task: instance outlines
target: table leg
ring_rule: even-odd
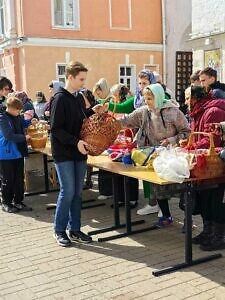
[[[113,235],[108,237],[100,238],[98,240],[99,242],[103,242],[125,237],[139,233],[144,232],[151,230],[157,229],[158,228],[154,225],[146,228],[136,230],[132,230],[132,225],[137,225],[142,224],[146,221],[140,220],[132,222],[131,221],[130,200],[130,188],[128,180],[129,177],[125,176],[124,177],[124,191],[125,203],[126,223],[124,224],[120,224],[119,217],[119,215],[118,200],[120,196],[118,192],[116,181],[118,178],[114,175],[113,179],[114,183],[114,221],[115,225],[111,227],[99,230],[93,231],[89,233],[91,235],[116,230],[121,228],[126,227],[126,232],[119,234]]]
[[[218,253],[194,260],[192,258],[192,200],[194,188],[192,182],[188,182],[187,185],[187,197],[185,197],[185,224],[186,228],[185,232],[185,262],[183,263],[168,267],[157,271],[153,271],[152,273],[154,276],[158,276],[166,274],[195,265],[199,264],[216,259],[222,257],[222,254]]]
[[[115,173],[113,175],[113,195],[114,215],[114,224],[113,226],[97,230],[90,231],[88,234],[91,235],[99,234],[108,232],[116,230],[122,228],[127,227],[127,221],[125,224],[121,224],[120,221],[119,207],[119,203],[118,203],[121,196],[119,193],[118,187],[118,183],[120,179],[121,181],[121,176],[117,176],[119,175]],[[99,238],[98,241],[100,242],[112,240],[126,236],[127,236],[127,233],[121,233],[123,234],[119,234],[103,238]],[[144,223],[144,220],[140,220],[138,221],[132,222],[132,225],[136,225]],[[130,205],[128,209],[128,207],[126,203],[126,194],[125,197],[125,202],[126,210],[129,209],[130,209]]]
[[[44,186],[45,186],[43,191],[33,192],[27,192],[26,191],[25,196],[31,196],[35,195],[44,194],[52,192],[59,191],[59,189],[51,189],[50,191],[49,186],[49,182],[48,175],[49,177],[48,170],[48,156],[45,154],[43,154],[43,159],[44,175]]]

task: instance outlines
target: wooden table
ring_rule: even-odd
[[[192,251],[192,197],[195,190],[203,189],[211,187],[217,187],[220,182],[225,182],[225,178],[221,178],[211,179],[207,178],[199,180],[193,178],[185,180],[185,182],[181,185],[161,179],[157,175],[154,171],[151,171],[143,167],[136,167],[116,162],[112,162],[107,156],[99,156],[97,157],[89,157],[88,162],[91,166],[111,172],[114,174],[114,180],[116,180],[116,175],[119,174],[124,176],[124,182],[126,217],[126,233],[119,234],[106,238],[99,239],[99,241],[104,241],[131,235],[137,233],[144,232],[144,231],[156,229],[156,226],[152,226],[147,228],[136,230],[132,230],[129,195],[129,185],[127,179],[130,177],[150,182],[153,186],[155,194],[157,195],[157,190],[159,186],[179,186],[180,189],[186,193],[185,202],[185,224],[186,228],[185,233],[185,262],[160,270],[152,272],[154,276],[158,276],[205,262],[222,257],[220,253],[193,260]],[[116,215],[115,216],[115,222],[114,226],[100,230],[97,230],[91,233],[95,234],[121,228]],[[114,193],[116,193],[116,183],[114,186]],[[114,207],[116,207],[116,201],[114,198]],[[115,214],[119,213],[115,209]]]
[[[159,186],[168,186],[175,187],[179,186],[186,194],[185,201],[185,224],[186,228],[185,233],[185,258],[184,262],[164,269],[152,272],[154,276],[158,276],[205,262],[222,257],[220,253],[193,260],[192,253],[192,196],[194,191],[198,189],[213,187],[217,187],[218,183],[225,182],[225,178],[210,179],[206,177],[200,181],[196,179],[188,179],[181,185],[176,184],[159,178],[156,173],[143,167],[135,167],[131,165],[124,165],[123,163],[113,162],[106,156],[101,155],[96,157],[88,157],[88,165],[113,173],[114,207],[114,225],[110,227],[89,232],[90,235],[113,231],[121,228],[126,227],[126,232],[114,235],[104,238],[98,238],[99,242],[111,240],[132,235],[134,234],[156,229],[158,227],[154,226],[137,230],[132,230],[132,225],[143,223],[142,220],[131,223],[130,200],[130,188],[128,182],[128,178],[130,177],[150,182],[153,186],[153,190],[157,196]],[[117,189],[117,183],[118,175],[122,175],[124,179],[125,202],[126,224],[120,224],[119,211],[118,201],[119,197]],[[35,149],[40,152],[43,153],[44,157],[51,156],[50,144],[47,144],[45,149]],[[45,163],[47,158],[43,158]],[[47,171],[46,167],[44,171]]]

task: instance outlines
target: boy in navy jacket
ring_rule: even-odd
[[[13,213],[21,210],[28,211],[32,210],[23,203],[24,193],[24,157],[28,156],[27,141],[30,137],[24,133],[24,121],[20,114],[23,107],[22,101],[14,97],[9,97],[6,102],[6,111],[1,111],[0,114],[0,173],[2,197],[2,209],[4,212]]]

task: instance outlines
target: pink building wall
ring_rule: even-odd
[[[48,96],[48,84],[51,80],[56,79],[56,63],[66,63],[66,53],[70,53],[70,60],[77,60],[82,62],[89,68],[87,87],[91,89],[96,81],[101,77],[105,77],[111,85],[117,83],[119,78],[119,65],[128,63],[135,66],[136,73],[147,64],[154,69],[157,67],[161,74],[163,73],[162,36],[162,30],[161,1],[156,0],[111,0],[111,21],[110,17],[109,0],[80,0],[80,30],[52,28],[52,15],[51,0],[40,0],[36,1],[24,0],[14,0],[15,6],[16,26],[16,30],[18,38],[11,49],[3,52],[0,56],[0,68],[5,67],[6,75],[13,81],[16,90],[26,90],[33,99],[37,90],[43,90]],[[87,42],[97,41],[96,47],[73,46],[83,40]],[[123,42],[123,49],[115,49],[111,42],[116,42],[118,46]],[[130,1],[131,5],[131,15],[129,15],[128,4]],[[56,46],[50,46],[52,41],[56,42]],[[65,46],[68,39],[71,46]],[[144,45],[139,49],[137,46]],[[25,39],[18,39],[25,36]],[[34,39],[35,43],[30,40]],[[103,42],[106,43],[104,47]]]

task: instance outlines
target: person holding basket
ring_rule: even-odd
[[[93,239],[80,230],[81,226],[81,195],[87,163],[88,144],[80,138],[80,133],[84,119],[90,116],[96,112],[100,106],[96,106],[86,110],[83,96],[78,92],[84,85],[86,80],[88,69],[82,63],[71,61],[66,67],[66,81],[65,88],[60,87],[54,95],[51,106],[50,122],[51,134],[51,141],[52,155],[54,159],[59,182],[60,188],[55,215],[54,226],[54,237],[59,245],[65,247],[70,246],[72,241],[83,243],[89,243]],[[68,228],[68,236],[66,231]]]

